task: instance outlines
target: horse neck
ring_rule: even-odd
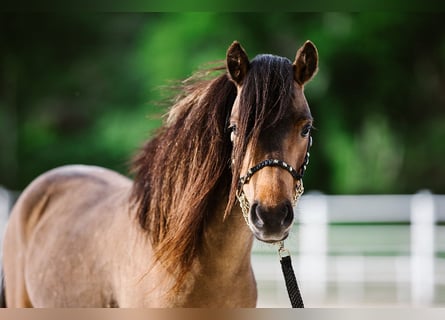
[[[253,235],[245,222],[240,209],[236,206],[226,218],[224,216],[227,198],[222,196],[219,202],[209,208],[208,217],[205,224],[199,252],[195,258],[191,269],[188,274],[185,282],[179,291],[170,292],[165,296],[166,300],[161,302],[160,306],[179,307],[255,307],[257,298],[256,284],[251,266],[251,253],[253,242]],[[155,279],[162,285],[165,281],[175,281],[169,274],[159,271],[160,277]]]
[[[231,266],[234,268],[245,267],[250,268],[250,258],[253,241],[253,237],[251,232],[245,222],[240,209],[236,205],[229,216],[224,217],[224,206],[220,206],[216,210],[217,212],[209,222],[204,234],[204,245],[202,249],[201,262],[209,266],[218,267],[220,263],[224,266],[226,273],[231,271],[226,269]],[[226,263],[230,260],[230,266]]]
[[[257,296],[255,279],[252,271],[250,258],[253,241],[253,236],[243,219],[241,211],[236,208],[224,220],[224,212],[226,201],[215,207],[214,213],[205,228],[201,250],[195,262],[188,288],[180,303],[182,306],[199,307],[255,307]]]

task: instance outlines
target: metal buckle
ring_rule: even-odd
[[[280,241],[276,244],[279,246],[278,251],[278,253],[280,257],[280,259],[283,259],[285,257],[290,256],[290,254],[289,250],[284,247],[284,242],[282,241]]]

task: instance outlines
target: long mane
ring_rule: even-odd
[[[288,59],[269,55],[259,55],[251,62],[250,69],[244,82],[241,100],[240,120],[237,141],[233,147],[226,128],[237,93],[236,87],[225,72],[210,80],[206,77],[195,76],[184,82],[181,87],[181,93],[174,101],[166,122],[152,139],[145,144],[133,161],[133,171],[135,175],[133,197],[140,226],[147,231],[155,250],[155,257],[178,277],[178,285],[183,280],[193,261],[199,252],[208,215],[214,211],[215,206],[226,200],[225,216],[230,213],[236,200],[235,195],[243,155],[249,143],[255,147],[262,131],[276,128],[289,112],[293,97],[293,77],[292,64]],[[232,149],[235,156],[232,164]],[[226,68],[215,68],[220,71]]]
[[[133,198],[137,205],[137,217],[142,228],[147,230],[155,251],[156,257],[172,272],[181,275],[190,267],[201,243],[204,225],[208,214],[214,206],[221,202],[221,195],[229,195],[231,180],[230,160],[232,148],[226,128],[226,123],[236,96],[236,88],[225,73],[211,80],[203,76],[196,75],[183,82],[180,95],[176,98],[165,123],[152,140],[146,143],[133,162],[133,171],[135,175],[133,190]],[[216,71],[224,68],[215,68]]]

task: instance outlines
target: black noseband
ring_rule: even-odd
[[[257,172],[263,168],[267,166],[275,167],[279,167],[284,169],[288,171],[292,176],[295,180],[300,180],[303,176],[295,170],[292,166],[281,160],[275,159],[266,159],[255,166],[249,169],[246,175],[240,177],[240,182],[239,180],[240,185],[243,185],[249,182],[250,178]]]
[[[264,160],[258,164],[248,170],[247,174],[241,177],[240,176],[238,188],[241,189],[244,184],[248,183],[252,176],[257,172],[265,167],[269,166],[274,167],[279,167],[289,172],[295,180],[301,180],[303,177],[307,166],[309,162],[310,155],[309,150],[312,145],[312,138],[313,137],[309,136],[309,142],[308,140],[307,151],[303,163],[298,171],[290,165],[284,161],[276,159],[268,159]]]

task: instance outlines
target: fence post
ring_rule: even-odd
[[[322,304],[325,302],[327,281],[327,248],[328,218],[328,210],[327,197],[320,193],[314,193],[303,196],[300,205],[300,210],[299,219],[300,223],[299,230],[299,246],[300,250],[299,265],[299,274],[298,278],[302,280],[302,294],[313,307],[315,303]]]
[[[411,240],[411,298],[413,305],[426,306],[432,304],[434,299],[434,286],[435,282],[434,267],[435,246],[434,237],[436,219],[435,214],[434,196],[428,191],[421,191],[412,196],[411,202],[411,224],[410,228]]]
[[[3,237],[7,221],[8,221],[9,212],[11,203],[10,195],[8,191],[1,186],[0,187],[0,261],[1,261],[3,246]]]

